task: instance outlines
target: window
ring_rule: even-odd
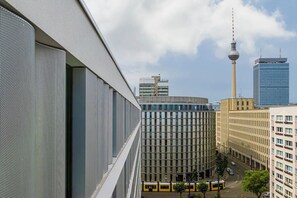
[[[291,166],[287,165],[285,165],[285,171],[290,172],[294,171],[293,170],[293,168]]]
[[[285,153],[285,157],[288,159],[293,159],[293,155],[289,153]]]
[[[272,138],[272,142],[274,143],[274,138]]]
[[[277,133],[282,133],[283,132],[283,128],[281,127],[276,127]]]
[[[283,140],[278,138],[277,139],[277,144],[281,144],[282,145],[283,144]]]
[[[281,156],[283,156],[283,151],[277,150],[276,151],[276,155]]]
[[[292,135],[292,128],[285,128],[285,134]]]
[[[272,147],[272,153],[274,156],[274,149]]]
[[[276,117],[276,121],[282,121],[283,120],[283,116],[281,115],[277,115]]]
[[[285,146],[292,147],[293,145],[292,141],[286,140],[285,141]]]
[[[292,122],[293,120],[292,116],[285,116],[285,121],[288,122]]]
[[[277,174],[277,178],[281,180],[283,180],[283,175],[279,174],[278,172]]]
[[[276,168],[277,167],[282,169],[283,168],[283,164],[281,162],[277,162],[276,164]]]
[[[271,127],[272,132],[274,132],[274,126]]]
[[[285,180],[285,182],[292,185],[293,183],[292,179],[286,177]]]
[[[276,185],[276,190],[282,192],[283,191],[283,187],[277,184]]]
[[[287,190],[285,190],[285,194],[288,195],[285,197],[292,197],[292,192],[291,192]]]
[[[271,120],[274,121],[274,115],[271,115]]]

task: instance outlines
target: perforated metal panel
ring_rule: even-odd
[[[34,181],[34,162],[35,155],[34,151],[35,141],[35,60],[35,37],[33,27],[28,23],[22,19],[1,7],[0,8],[0,98],[0,197],[34,197],[35,184]]]
[[[36,197],[65,197],[65,85],[66,56],[64,51],[38,44],[36,46],[36,120],[36,165]]]

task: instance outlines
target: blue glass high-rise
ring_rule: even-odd
[[[255,64],[253,68],[253,90],[255,105],[259,107],[271,106],[278,105],[285,105],[289,104],[289,63],[287,63],[287,58],[260,58],[255,60]]]

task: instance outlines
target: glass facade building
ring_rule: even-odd
[[[256,106],[260,107],[278,105],[287,105],[289,102],[289,63],[287,63],[287,58],[260,58],[255,61],[255,65],[253,68],[253,93]]]
[[[190,97],[140,97],[139,101],[143,110],[142,113],[142,176],[142,181],[157,181],[161,182],[178,181],[186,181],[189,174],[198,170],[200,179],[211,177],[214,173],[215,161],[215,113],[210,105],[207,104],[207,99]]]

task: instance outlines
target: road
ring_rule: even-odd
[[[250,167],[239,160],[230,156],[228,156],[229,165],[227,166],[234,170],[234,174],[233,176],[229,175],[226,174],[226,189],[221,192],[222,197],[231,198],[245,197],[246,198],[255,198],[257,197],[253,194],[248,192],[244,192],[242,188],[242,181],[246,170],[250,170]],[[235,162],[236,165],[235,166],[231,165],[231,161]]]
[[[243,192],[242,185],[242,178],[243,180],[245,170],[249,170],[250,168],[249,166],[234,158],[230,156],[228,156],[229,165],[227,166],[234,170],[234,175],[232,176],[227,173],[226,172],[224,176],[226,183],[226,187],[225,189],[220,191],[221,193],[221,197],[224,198],[255,198],[257,197],[253,194],[248,192]],[[158,193],[152,192],[143,192],[142,195],[143,198],[174,198],[178,197],[177,193],[166,193],[162,192]],[[214,198],[217,192],[213,191],[206,193],[206,198]],[[184,192],[182,197],[187,198],[188,196],[188,192]],[[231,161],[234,161],[236,165],[235,166],[231,165]]]

